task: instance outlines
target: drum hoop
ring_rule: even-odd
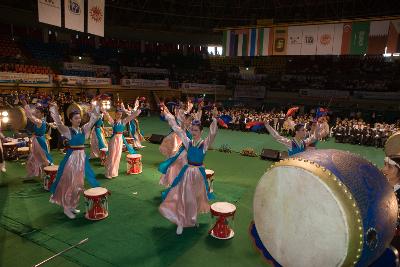
[[[102,187],[100,188],[105,190],[105,192],[100,194],[94,195],[88,195],[88,191],[92,192],[94,188],[89,189],[84,191],[84,196],[87,198],[94,199],[103,197],[109,194],[109,192],[106,188],[102,188]]]
[[[58,167],[60,167],[58,165],[54,165],[52,166],[47,166],[42,169],[45,171],[51,171],[49,172],[54,171],[58,171]]]
[[[296,158],[288,158],[280,161],[273,165],[272,168],[281,167],[294,167],[303,169],[320,178],[335,194],[335,195],[341,202],[348,219],[349,237],[349,245],[346,257],[341,266],[352,266],[361,256],[363,245],[363,240],[364,234],[361,213],[357,203],[347,186],[340,181],[333,173],[322,166],[311,161],[298,157]]]
[[[132,159],[138,159],[142,158],[141,154],[129,154],[128,153],[127,158]]]

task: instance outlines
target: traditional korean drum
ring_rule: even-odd
[[[60,166],[56,165],[50,165],[52,166],[47,166],[43,168],[44,173],[43,174],[43,186],[46,191],[50,191],[50,189],[57,175],[58,167]]]
[[[95,187],[97,188],[92,188],[84,191],[86,211],[85,217],[89,220],[100,220],[105,218],[109,216],[108,207],[108,197],[110,193],[107,189],[100,187]]]
[[[108,148],[101,148],[100,151],[100,155],[101,165],[103,165],[104,167],[105,163],[107,156]]]
[[[28,157],[30,152],[30,148],[28,147],[18,147],[17,149],[18,157],[19,159],[23,158],[27,158]]]
[[[217,221],[213,227],[209,232],[212,237],[219,239],[229,239],[233,237],[234,236],[234,232],[229,226],[228,220],[230,217],[233,221],[236,210],[236,206],[230,203],[226,202],[216,202],[211,205],[210,210],[212,215],[217,217]]]
[[[139,154],[128,154],[126,158],[127,164],[127,174],[138,174],[142,173],[142,161],[141,163],[142,156]]]
[[[70,104],[70,105],[67,109],[67,114],[68,116],[71,112],[76,111],[80,113],[82,121],[81,122],[82,126],[83,125],[88,122],[89,122],[90,118],[91,103],[90,105],[90,103],[78,102],[80,103],[74,102]]]
[[[398,207],[395,195],[386,178],[381,171],[370,162],[352,153],[331,149],[329,150],[311,150],[281,161],[277,163],[262,176],[256,188],[253,205],[254,221],[251,232],[257,246],[270,261],[278,263],[282,266],[289,267],[369,266],[373,262],[387,249],[395,233],[398,211]]]
[[[399,155],[400,147],[400,131],[399,131],[390,136],[385,143],[384,148],[386,156],[390,156]]]
[[[6,160],[12,160],[16,159],[18,155],[17,150],[17,142],[6,142],[8,143],[3,143],[4,156]]]
[[[205,170],[207,179],[209,186],[209,191],[212,192],[213,192],[213,188],[214,176],[214,171],[209,169],[207,169]]]

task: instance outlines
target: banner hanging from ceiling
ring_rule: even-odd
[[[64,0],[65,22],[65,28],[67,28],[73,30],[84,32],[84,0]]]
[[[39,22],[40,22],[56,26],[61,27],[61,0],[38,0],[38,12]]]
[[[104,13],[105,7],[105,1],[103,0],[89,0],[88,3],[88,16],[87,14],[88,22],[88,33],[104,37],[104,27],[105,11]]]

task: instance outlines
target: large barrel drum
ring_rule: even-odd
[[[389,137],[386,142],[384,148],[386,156],[392,156],[399,155],[400,149],[400,130]]]
[[[288,158],[277,163],[263,175],[256,188],[253,205],[255,227],[260,241],[267,251],[277,263],[285,267],[294,267],[367,266],[379,257],[389,245],[395,233],[398,211],[398,204],[393,190],[380,170],[367,160],[351,153],[332,149],[333,150],[312,150],[299,154],[294,158]]]
[[[67,116],[72,112],[79,112],[81,116],[82,121],[81,122],[82,125],[88,122],[89,122],[90,118],[91,103],[78,102],[74,102],[70,104],[70,105],[67,109]]]
[[[17,131],[25,129],[27,125],[27,117],[25,111],[22,107],[18,106],[17,106],[10,108],[8,111],[9,115],[9,119],[8,124],[12,130]],[[35,106],[34,105],[30,105],[30,109],[34,109]]]

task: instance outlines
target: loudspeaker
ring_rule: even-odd
[[[280,151],[276,150],[268,149],[263,149],[260,156],[262,158],[260,159],[267,160],[278,161],[280,158]]]
[[[152,134],[150,138],[149,139],[150,142],[156,144],[161,144],[165,136],[164,135]]]
[[[279,157],[280,161],[281,160],[285,159],[289,157],[288,154],[288,152],[286,151],[281,151]]]

